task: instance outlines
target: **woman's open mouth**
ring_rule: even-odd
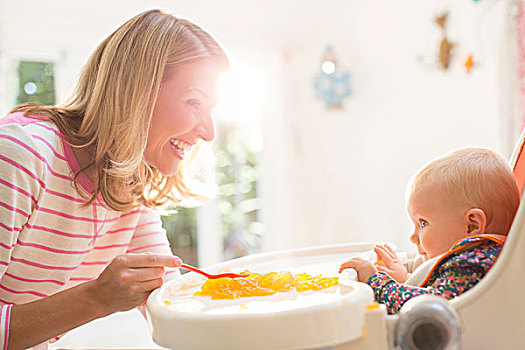
[[[172,147],[172,148],[181,159],[183,159],[186,152],[190,152],[188,151],[190,150],[192,145],[188,143],[181,140],[175,139],[170,139],[170,143]]]

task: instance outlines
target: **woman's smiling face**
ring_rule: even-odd
[[[200,60],[181,65],[171,70],[163,81],[155,104],[151,121],[146,148],[144,154],[146,162],[151,166],[156,168],[165,176],[174,175],[184,157],[198,140],[212,141],[214,137],[214,126],[211,113],[217,102],[220,72],[212,61]]]

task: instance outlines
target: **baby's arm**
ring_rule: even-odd
[[[339,271],[340,274],[344,269],[348,268],[352,268],[356,270],[358,275],[358,281],[366,283],[371,276],[378,272],[377,268],[373,263],[368,260],[364,259],[361,257],[355,257],[341,264]]]
[[[384,245],[376,245],[373,251],[377,254],[378,262],[380,261],[384,264],[373,263],[369,260],[362,257],[355,257],[341,264],[339,272],[347,268],[352,268],[356,270],[358,274],[358,281],[366,283],[371,276],[379,271],[387,273],[389,275],[399,282],[404,282],[407,277],[407,269],[400,261],[395,252],[386,244]]]
[[[463,293],[478,283],[484,275],[483,270],[473,266],[457,267],[459,266],[453,266],[444,270],[432,284],[426,287],[415,287],[402,284],[397,282],[388,275],[382,272],[378,272],[370,277],[367,282],[373,289],[376,300],[380,303],[385,304],[389,313],[397,313],[406,301],[416,296],[427,294],[432,294],[451,299]]]

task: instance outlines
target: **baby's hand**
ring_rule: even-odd
[[[347,268],[352,268],[356,270],[358,274],[358,281],[366,283],[371,276],[379,270],[368,260],[359,257],[355,257],[344,263],[340,266],[339,272]]]
[[[402,283],[406,281],[407,277],[407,270],[403,264],[399,260],[397,256],[393,250],[387,245],[375,245],[374,250],[378,255],[378,260],[383,261],[385,265],[376,265],[376,267],[379,271],[384,272],[391,276],[396,282]]]

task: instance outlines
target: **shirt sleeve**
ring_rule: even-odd
[[[431,294],[443,297],[447,299],[451,299],[463,293],[478,283],[485,274],[485,270],[475,264],[462,266],[454,259],[440,267],[440,272],[436,279],[429,285],[425,287],[415,287],[402,284],[395,281],[388,274],[381,272],[376,273],[370,277],[367,283],[372,287],[376,300],[385,305],[389,313],[397,313],[401,308],[405,302],[412,298],[420,295]]]
[[[7,349],[8,338],[9,330],[10,314],[12,305],[10,304],[3,304],[5,305],[0,305],[0,331],[1,329],[0,338],[0,348],[4,350]]]
[[[38,206],[38,200],[45,189],[45,162],[30,134],[25,131],[19,124],[8,124],[0,127],[0,278],[3,276],[12,260],[12,253],[17,241],[19,233],[27,224],[32,213]],[[11,305],[4,300],[0,300],[0,349],[6,349],[8,340]]]
[[[149,252],[166,255],[172,255],[169,242],[167,238],[166,231],[162,226],[162,222],[159,214],[151,209],[143,208],[140,218],[130,243],[127,250],[127,253],[142,253]],[[164,281],[181,275],[178,268],[165,267]]]

